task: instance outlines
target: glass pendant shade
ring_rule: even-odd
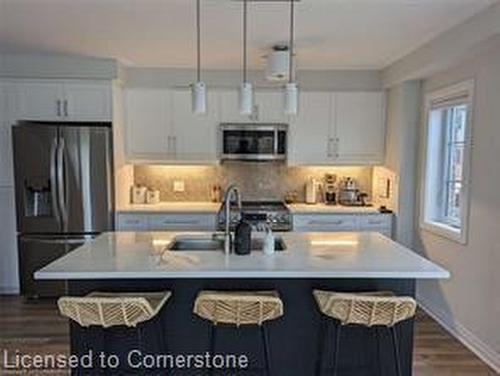
[[[199,115],[206,114],[207,110],[206,92],[206,88],[205,83],[201,81],[198,81],[191,86],[192,94],[192,112]]]
[[[298,86],[296,82],[290,82],[286,84],[284,93],[285,97],[284,104],[284,113],[287,115],[293,116],[297,115],[298,111],[298,98],[299,94],[298,90]]]
[[[241,115],[251,115],[253,111],[253,88],[251,83],[247,82],[242,82],[240,87],[239,98],[239,110]]]

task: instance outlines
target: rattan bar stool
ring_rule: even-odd
[[[216,327],[220,324],[234,325],[238,328],[243,325],[256,325],[260,327],[262,341],[264,348],[265,366],[264,371],[267,376],[271,375],[270,358],[270,350],[268,334],[266,329],[265,322],[279,318],[283,315],[283,303],[276,291],[210,291],[206,290],[199,293],[195,301],[193,312],[201,318],[208,320],[212,323],[210,338],[210,351],[212,355],[215,350]],[[211,369],[212,375],[215,370]]]
[[[402,376],[399,353],[398,338],[396,324],[414,317],[417,305],[414,299],[410,297],[399,297],[390,292],[348,293],[342,293],[329,291],[315,290],[313,293],[319,309],[324,316],[331,318],[337,321],[335,332],[334,365],[334,375],[336,376],[337,372],[340,346],[340,338],[343,326],[348,325],[358,325],[372,328],[376,331],[377,339],[377,347],[379,338],[377,328],[387,328],[391,333],[396,371],[398,376]],[[320,348],[317,366],[317,375],[321,375],[322,363],[322,356],[324,344],[324,331],[322,327],[320,334],[321,339],[319,344]]]
[[[119,293],[93,292],[83,297],[74,297],[70,296],[62,297],[57,301],[60,314],[69,318],[84,328],[96,327],[100,327],[104,329],[103,336],[103,342],[109,334],[107,329],[113,327],[122,326],[136,329],[137,339],[137,343],[140,351],[144,352],[144,323],[155,318],[160,311],[171,296],[170,291],[143,293]],[[166,351],[166,345],[164,333],[160,318],[156,322],[155,332],[159,335],[159,341],[163,351]]]

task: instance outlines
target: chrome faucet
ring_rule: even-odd
[[[235,199],[238,207],[239,214],[241,217],[242,210],[241,197],[240,192],[236,185],[232,184],[226,189],[224,197],[225,222],[224,243],[224,251],[226,255],[230,254],[232,250],[232,238],[230,228],[230,223],[231,219],[230,217],[231,201]]]

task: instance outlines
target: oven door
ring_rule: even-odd
[[[286,126],[282,125],[246,124],[221,124],[221,159],[226,160],[278,160],[286,158]]]

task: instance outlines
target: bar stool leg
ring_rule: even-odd
[[[212,360],[214,355],[215,349],[216,329],[216,325],[211,325],[210,336],[210,353]],[[210,367],[209,371],[209,375],[213,375],[215,374],[215,370],[212,363],[211,369]]]
[[[265,366],[265,373],[263,373],[267,376],[271,376],[270,361],[270,351],[269,340],[267,332],[267,330],[264,324],[261,325],[261,330],[262,338],[264,346]]]
[[[395,325],[394,327],[393,325],[390,329],[392,335],[392,339],[394,352],[394,357],[395,359],[397,376],[402,376],[401,369],[400,360],[399,349],[399,345],[398,338]]]
[[[162,353],[167,354],[168,350],[167,348],[166,337],[163,322],[162,322],[160,317],[157,318],[156,329],[157,331],[159,336],[159,340],[161,348]]]
[[[338,363],[340,348],[340,340],[342,329],[342,324],[340,323],[335,325],[335,339],[334,360],[334,376],[337,376],[338,368]]]
[[[376,346],[377,364],[378,370],[378,376],[383,376],[382,367],[381,355],[380,336],[380,329],[377,327],[373,327],[374,332],[375,336]]]
[[[138,343],[139,350],[143,356],[145,352],[144,349],[144,345],[143,338],[144,336],[142,323],[136,327]],[[140,374],[142,375],[146,375],[146,371],[144,367],[141,367],[140,370]]]
[[[316,376],[321,376],[322,372],[323,359],[325,340],[326,336],[325,335],[325,331],[327,330],[328,326],[325,318],[322,314],[321,318],[320,329],[318,338],[317,359],[316,367],[315,372]]]

